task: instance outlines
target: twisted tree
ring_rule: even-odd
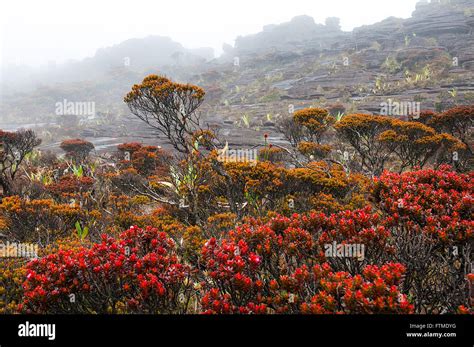
[[[393,149],[389,148],[381,139],[381,134],[388,130],[392,129],[393,118],[364,114],[352,114],[345,117],[334,126],[339,137],[343,140],[348,142],[356,151],[359,155],[362,167],[367,173],[373,176],[377,176],[381,174],[384,169],[385,164],[393,153]]]
[[[436,115],[430,120],[429,125],[441,132],[444,131],[461,140],[466,146],[471,155],[473,154],[472,145],[472,129],[474,125],[474,105],[469,106],[461,106],[455,107],[441,114]]]
[[[137,84],[133,86],[131,91],[125,96],[124,101],[128,106],[132,114],[145,122],[167,138],[175,149],[182,153],[190,153],[192,150],[190,143],[194,131],[199,128],[199,115],[195,112],[204,100],[205,93],[203,89],[193,85],[176,83],[165,77],[156,75],[150,75],[143,80],[141,84]]]
[[[29,153],[37,146],[41,143],[41,140],[37,138],[33,130],[20,130],[16,132],[7,132],[0,129],[0,186],[2,187],[4,196],[11,195],[14,181],[21,164],[28,153]]]
[[[465,147],[461,141],[448,134],[437,134],[434,129],[418,122],[410,122],[398,120],[393,120],[391,129],[384,132],[380,136],[380,141],[386,144],[387,147],[396,154],[400,162],[400,173],[408,168],[412,170],[416,167],[423,168],[427,163],[438,151],[443,145],[446,150],[453,151],[457,148],[463,148]]]
[[[294,113],[294,121],[304,127],[304,136],[306,141],[315,142],[318,144],[321,144],[322,138],[324,133],[328,130],[329,126],[335,123],[335,118],[331,116],[327,110],[320,108],[307,108],[298,111]]]

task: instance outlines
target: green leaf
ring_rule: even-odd
[[[79,222],[80,221],[76,221],[75,226],[77,233],[80,236],[82,233],[82,228]]]
[[[83,232],[81,236],[81,240],[83,240],[87,237],[89,232],[89,228],[86,226],[85,228],[84,226]]]

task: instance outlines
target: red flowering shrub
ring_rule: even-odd
[[[329,264],[319,265],[309,256],[303,256],[312,247],[308,233],[297,229],[286,230],[284,234],[277,235],[273,230],[259,228],[249,236],[249,242],[224,240],[219,244],[212,238],[203,249],[203,257],[212,283],[202,300],[202,307],[205,313],[238,313],[242,314],[255,313],[409,313],[412,309],[405,296],[399,293],[398,286],[405,268],[399,264],[386,264],[379,269],[377,266],[366,266],[361,274],[353,276],[346,272],[333,272]],[[286,248],[287,253],[273,253]]]
[[[364,269],[361,275],[352,276],[344,272],[330,272],[328,266],[316,266],[313,270],[321,288],[319,292],[311,298],[310,303],[303,303],[301,306],[302,313],[320,314],[335,313],[368,314],[374,313],[378,314],[395,313],[405,314],[413,312],[413,305],[409,303],[406,296],[400,293],[398,287],[404,272],[404,267],[399,264],[390,263],[380,267],[367,265]]]
[[[321,244],[337,238],[336,231],[322,232],[331,225],[335,230],[340,224],[339,231],[345,232],[349,240],[381,244],[388,234],[380,228],[376,230],[368,227],[372,223],[374,216],[365,211],[360,211],[351,216],[361,220],[356,223],[343,221],[351,213],[327,217],[323,214],[313,214],[307,217],[294,214],[292,218],[278,217],[265,225],[255,220],[230,232],[228,237],[219,242],[214,238],[210,239],[203,248],[202,257],[206,272],[211,280],[202,301],[203,310],[207,313],[390,313],[409,313],[412,307],[398,289],[404,268],[400,265],[391,264],[383,265],[380,269],[375,266],[361,266],[360,273],[353,275],[347,272],[334,272],[332,267],[326,262]]]
[[[342,257],[331,257],[327,258],[328,263],[334,268],[340,271],[343,270],[353,274],[361,273],[363,266],[369,264],[381,264],[386,261],[393,259],[391,256],[395,250],[389,243],[391,233],[386,227],[382,225],[380,215],[372,212],[370,207],[360,210],[339,212],[328,217],[320,216],[323,220],[321,225],[322,231],[318,241],[320,246],[327,249],[329,245],[336,243],[338,245],[348,245],[349,249],[354,253],[352,258]],[[301,217],[304,222],[314,224],[314,218],[313,214],[308,217]]]
[[[203,263],[211,280],[201,303],[206,313],[322,313],[349,312],[354,313],[385,312],[454,313],[461,307],[470,306],[466,278],[473,234],[473,185],[472,174],[460,175],[446,166],[438,170],[426,170],[401,174],[385,173],[375,181],[372,194],[381,211],[375,213],[369,208],[353,211],[344,211],[328,216],[323,213],[295,214],[290,218],[276,217],[266,224],[257,219],[249,219],[247,223],[230,232],[227,237],[219,241],[212,239],[207,242],[202,252]],[[345,245],[363,245],[365,250],[362,259],[335,256],[326,252],[327,246],[332,244]],[[313,273],[322,266],[327,269],[320,278]],[[406,301],[405,296],[412,298],[413,307]],[[390,276],[394,276],[396,282],[391,282]]]
[[[465,241],[474,238],[474,223],[473,219],[474,207],[474,173],[466,174],[459,174],[451,170],[450,166],[443,166],[438,170],[423,170],[399,174],[386,172],[380,178],[375,180],[374,195],[380,203],[380,208],[387,214],[386,225],[390,227],[405,224],[411,229],[416,229],[433,236],[442,243],[451,244]]]
[[[405,265],[407,269],[406,278],[403,285],[403,292],[413,295],[416,313],[441,313],[446,312],[455,313],[459,305],[467,305],[467,284],[465,279],[472,250],[471,245],[474,235],[474,191],[473,174],[459,174],[451,170],[449,166],[444,166],[437,170],[426,170],[396,174],[387,172],[374,182],[374,196],[384,214],[383,225],[391,232],[391,243],[396,251],[395,259]]]
[[[176,253],[174,241],[167,237],[165,233],[153,228],[140,229],[133,226],[116,239],[103,235],[101,243],[94,245],[90,248],[83,248],[68,250],[60,250],[41,259],[30,262],[27,266],[27,276],[24,286],[25,294],[21,309],[26,312],[40,313],[185,313],[190,300],[190,289],[189,284],[190,268],[180,262]]]
[[[277,221],[274,229],[269,225],[262,225],[255,219],[255,226],[245,225],[237,228],[229,233],[229,237],[219,242],[214,238],[210,239],[202,249],[202,259],[212,284],[204,296],[202,302],[204,312],[229,313],[267,313],[267,308],[284,312],[281,308],[285,295],[276,297],[270,291],[270,287],[275,279],[280,279],[280,275],[286,278],[302,266],[310,266],[311,262],[317,263],[316,256],[315,244],[309,232],[298,228],[288,227],[289,220]],[[276,299],[276,303],[271,302]]]

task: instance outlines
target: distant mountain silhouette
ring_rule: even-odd
[[[21,88],[26,85],[33,86],[82,81],[100,78],[111,71],[123,67],[135,72],[142,72],[146,69],[162,69],[166,66],[172,65],[179,66],[187,66],[204,63],[214,58],[214,52],[212,48],[206,48],[188,49],[168,37],[158,36],[147,36],[149,37],[130,39],[113,46],[99,49],[94,56],[80,61],[75,61],[57,65],[53,64],[45,68],[37,69],[25,67],[10,68],[3,71],[3,83],[11,88]]]

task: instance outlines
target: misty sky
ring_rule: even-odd
[[[152,35],[168,36],[188,48],[203,47],[213,47],[219,55],[224,42],[232,44],[237,36],[259,32],[265,24],[276,24],[288,21],[294,16],[305,14],[312,16],[317,23],[323,23],[326,17],[335,16],[340,18],[343,31],[365,24],[371,24],[390,16],[406,18],[410,16],[418,0],[218,0],[82,0],[1,0],[0,5],[0,64],[25,64],[38,66],[50,61],[63,62],[69,59],[81,59],[93,55],[98,48],[117,44],[127,39]]]

